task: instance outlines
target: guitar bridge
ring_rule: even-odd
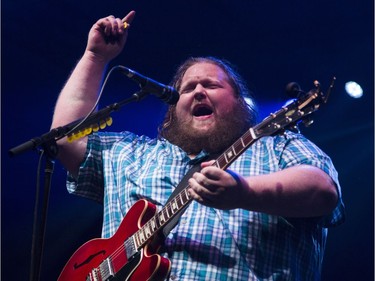
[[[106,281],[111,279],[115,275],[113,269],[112,265],[111,260],[110,258],[107,258],[100,264],[98,268],[94,268],[89,274],[86,279],[86,281]]]

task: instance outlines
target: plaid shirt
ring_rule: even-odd
[[[228,168],[244,176],[272,173],[295,165],[306,164],[316,166],[330,175],[337,186],[340,197],[338,205],[330,215],[322,218],[287,218],[239,209],[224,211],[206,207],[193,201],[182,216],[178,224],[167,237],[161,253],[172,261],[170,280],[319,280],[328,227],[340,224],[344,219],[344,207],[341,200],[341,193],[336,171],[329,157],[316,146],[301,135],[287,132],[283,136],[265,137],[257,141]],[[68,190],[73,193],[96,200],[104,204],[104,216],[102,236],[107,238],[113,235],[129,209],[136,201],[142,198],[152,202],[160,208],[164,205],[174,189],[194,163],[181,149],[164,140],[152,139],[127,132],[119,133],[100,132],[89,136],[86,158],[80,168],[78,179],[68,178]],[[203,151],[195,160],[205,156]]]

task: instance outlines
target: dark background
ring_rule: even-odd
[[[373,280],[374,226],[373,156],[374,56],[373,1],[253,1],[222,1],[218,0],[196,1],[123,1],[115,0],[99,1],[85,0],[35,1],[5,0],[2,4],[1,78],[2,90],[1,115],[2,124],[1,251],[1,276],[3,280],[27,280],[29,273],[33,214],[36,191],[38,152],[30,151],[12,158],[8,156],[8,150],[13,147],[49,131],[55,101],[69,74],[84,50],[88,31],[97,19],[112,14],[122,18],[131,8],[137,11],[125,50],[113,63],[127,66],[162,83],[168,83],[177,65],[187,57],[193,55],[212,55],[228,59],[238,67],[254,92],[263,117],[281,106],[285,99],[284,89],[288,82],[297,81],[305,91],[313,87],[313,80],[318,79],[326,90],[333,76],[338,78],[328,104],[316,113],[314,125],[302,132],[331,156],[339,173],[347,214],[346,224],[330,229],[323,269],[322,280]],[[91,238],[100,236],[102,207],[96,203],[68,194],[65,188],[65,173],[60,164],[56,162],[51,191],[41,280],[55,280],[66,261],[79,246]],[[128,105],[112,115],[114,123],[110,130],[132,130],[138,133],[153,136],[165,110],[165,105],[151,95],[141,102]],[[100,104],[104,106],[125,99],[137,90],[139,86],[115,73],[109,81]],[[344,92],[344,83],[350,80],[358,81],[365,90],[362,99],[352,99]]]

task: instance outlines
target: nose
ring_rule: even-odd
[[[197,84],[194,90],[194,98],[199,101],[200,101],[206,98],[207,96],[206,90],[205,89],[201,84]]]

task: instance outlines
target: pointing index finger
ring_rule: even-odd
[[[130,11],[122,20],[122,21],[124,24],[124,29],[128,29],[135,16],[135,11]]]

